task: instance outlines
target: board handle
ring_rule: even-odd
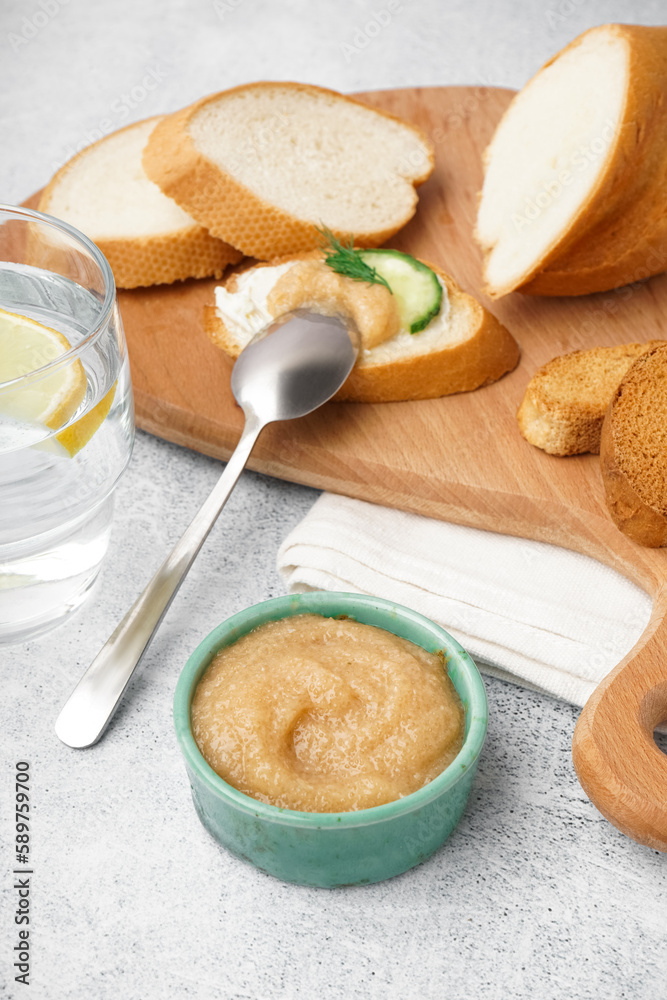
[[[601,813],[622,832],[638,842],[667,853],[667,756],[656,745],[653,734],[656,726],[667,720],[667,586],[663,586],[656,596],[650,621],[637,644],[624,660],[601,682],[587,702],[575,727],[572,748],[574,766],[584,791]]]

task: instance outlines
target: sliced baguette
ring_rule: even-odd
[[[663,344],[642,355],[634,362],[617,388],[604,419],[600,450],[601,466],[607,506],[614,522],[624,534],[643,546],[656,547],[667,545],[667,344]]]
[[[619,383],[637,357],[656,346],[660,346],[664,341],[651,341],[643,344],[634,343],[615,347],[601,347],[579,351],[556,357],[540,368],[530,380],[517,415],[520,430],[526,440],[550,454],[564,456],[599,451],[603,419],[610,401]]]
[[[336,399],[371,403],[432,398],[475,389],[495,381],[515,367],[519,358],[519,348],[511,334],[474,298],[461,290],[453,279],[432,264],[424,262],[435,271],[443,287],[443,304],[439,315],[420,333],[410,334],[405,330],[374,348],[365,350]],[[300,257],[257,266],[243,272],[250,276],[279,267],[269,280],[259,277],[251,315],[245,308],[239,310],[233,323],[228,319],[226,324],[215,306],[205,308],[205,329],[212,341],[232,358],[236,358],[252,337],[271,318],[267,310],[266,301],[279,276]],[[238,276],[234,273],[224,284],[225,290],[238,295]]]
[[[108,259],[118,287],[127,288],[171,282],[192,277],[220,276],[228,264],[238,262],[242,256],[237,250],[211,235],[158,188],[144,173],[141,162],[142,152],[150,134],[162,118],[158,116],[128,126],[85,148],[57,172],[40,197],[39,210],[68,222],[79,229],[97,244]]]
[[[314,226],[326,225],[338,237],[366,247],[379,246],[413,217],[417,201],[415,187],[427,179],[434,167],[433,146],[421,131],[386,113],[377,111],[331,90],[301,84],[261,82],[238,87],[205,98],[163,120],[153,132],[143,156],[147,176],[213,234],[259,260],[267,260],[317,247],[320,241]]]
[[[475,234],[485,254],[484,272],[488,293],[494,298],[515,290],[537,295],[579,295],[613,288],[666,270],[667,260],[667,28],[612,24],[589,29],[553,58],[517,94],[504,115],[485,154],[486,168]]]

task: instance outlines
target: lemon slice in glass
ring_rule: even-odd
[[[103,398],[91,409],[76,421],[57,434],[56,439],[72,457],[85,446],[102,423],[108,414],[115,394],[116,384],[115,382]]]
[[[63,426],[75,412],[85,397],[87,383],[84,368],[77,358],[32,381],[0,393],[0,413],[15,419],[56,429]],[[0,383],[15,379],[48,365],[71,349],[71,345],[63,334],[26,317],[0,309]]]

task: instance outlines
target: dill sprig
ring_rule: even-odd
[[[337,273],[355,280],[384,285],[392,295],[392,290],[385,278],[378,274],[376,270],[363,260],[359,250],[354,250],[352,238],[347,246],[340,242],[326,226],[322,225],[320,228],[316,227],[322,238],[323,248],[325,255],[325,263]]]

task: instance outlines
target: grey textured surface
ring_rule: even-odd
[[[179,670],[196,643],[224,616],[283,590],[273,568],[277,545],[316,498],[314,491],[246,473],[146,657],[145,667],[104,742],[85,752],[69,751],[53,735],[53,721],[66,694],[217,478],[218,463],[140,434],[131,466],[119,490],[111,554],[92,600],[71,622],[43,639],[0,651],[2,778],[2,908],[0,912],[0,994],[49,1000],[101,998],[381,998],[659,998],[665,995],[665,858],[624,838],[596,813],[571,769],[570,744],[576,710],[496,680],[488,680],[491,726],[470,806],[457,833],[433,859],[411,873],[373,887],[326,892],[281,884],[225,854],[204,832],[195,815],[171,725],[171,699]],[[297,78],[348,90],[420,84],[480,83],[519,86],[553,52],[590,25],[612,20],[660,24],[666,11],[663,2],[402,0],[380,31],[367,27],[389,3],[237,0],[210,2],[3,0],[1,14],[3,201],[18,202],[46,181],[54,168],[97,131],[177,107],[206,92],[255,78]],[[13,983],[14,899],[9,876],[13,761],[28,757],[33,771],[33,982],[29,991]]]

